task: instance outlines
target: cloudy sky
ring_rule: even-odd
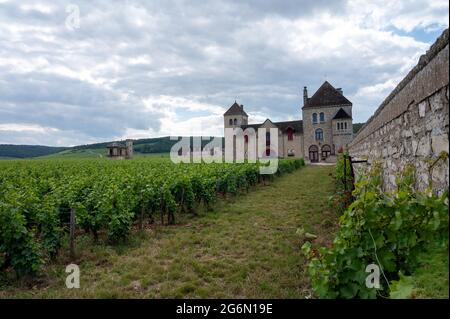
[[[301,119],[302,87],[307,86],[311,95],[325,79],[336,87],[341,87],[354,106],[354,122],[364,122],[448,25],[448,0],[370,1],[355,0],[275,1],[262,0],[160,1],[75,1],[56,1],[0,0],[0,143],[58,145],[73,145],[121,139],[175,135],[222,135],[222,114],[236,100],[244,106],[253,124],[268,117],[275,121]]]

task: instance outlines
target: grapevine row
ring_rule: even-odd
[[[47,261],[56,256],[61,246],[63,237],[67,231],[71,211],[75,212],[77,226],[97,239],[100,232],[105,232],[109,241],[113,243],[126,239],[134,223],[149,219],[160,218],[163,223],[175,223],[175,213],[194,212],[197,207],[202,204],[208,207],[216,200],[218,195],[236,194],[261,181],[258,164],[186,164],[176,165],[166,160],[146,160],[120,161],[88,160],[20,161],[5,161],[0,164],[0,270],[13,268],[18,276],[36,273]],[[292,171],[305,164],[300,160],[280,160],[277,175]]]

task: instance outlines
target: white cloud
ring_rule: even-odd
[[[10,123],[12,124],[0,124],[0,131],[22,132],[41,133],[50,133],[57,132],[60,130],[56,128],[46,127],[44,127],[37,125]]]
[[[11,1],[0,1],[0,122],[1,132],[0,141],[13,143],[27,141],[57,145],[109,140],[122,137],[149,137],[175,134],[184,135],[203,132],[222,135],[222,115],[235,99],[243,103],[252,123],[262,121],[268,117],[276,121],[300,118],[301,88],[306,85],[311,93],[326,79],[344,89],[344,93],[354,104],[356,121],[365,121],[391,90],[418,60],[434,39],[424,40],[425,36],[448,27],[448,2],[443,0],[435,1],[420,0],[367,2],[362,0],[334,1],[226,1],[218,0],[190,3],[166,1],[132,1],[112,3],[106,0],[80,0],[80,28],[70,31],[64,25],[68,0],[57,2],[24,0],[19,3]],[[41,128],[53,128],[58,131],[38,131]]]

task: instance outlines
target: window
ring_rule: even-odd
[[[237,125],[237,119],[235,117],[234,121],[234,125]]]
[[[318,140],[323,140],[323,130],[321,129],[317,129],[315,132],[315,139]]]
[[[270,132],[266,132],[266,144],[267,146],[270,145]]]
[[[320,115],[320,122],[323,122],[321,123],[325,122],[325,116],[323,112],[321,112]]]
[[[331,155],[331,148],[330,146],[325,144],[324,146],[323,144],[321,151],[322,151],[322,155],[321,153],[323,159],[325,159]]]
[[[313,113],[312,118],[312,120],[313,124],[317,124],[317,113]]]
[[[346,131],[347,129],[347,122],[344,122],[344,125]]]
[[[233,125],[233,120],[231,119],[229,119],[229,125]]]
[[[244,135],[245,143],[248,143],[248,135]]]
[[[312,162],[318,162],[319,160],[319,154],[318,150],[319,150],[317,146],[315,145],[311,145],[309,148],[309,160]]]
[[[338,122],[336,123],[337,127],[336,129],[339,130],[340,128],[340,123]]]
[[[292,128],[289,127],[287,130],[288,140],[291,141],[293,140],[293,133],[294,133]]]

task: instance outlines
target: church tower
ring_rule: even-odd
[[[239,104],[235,101],[233,105],[224,113],[224,128],[231,128],[240,127],[243,125],[247,125],[248,123],[248,115],[244,110],[244,106]]]

